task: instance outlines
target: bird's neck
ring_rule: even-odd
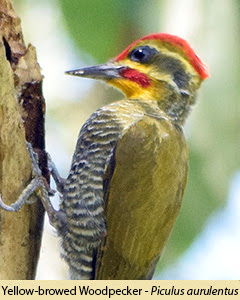
[[[166,113],[173,121],[179,125],[184,125],[184,124],[193,104],[195,103],[196,95],[196,90],[198,89],[199,83],[190,85],[188,89],[182,90],[179,89],[166,80],[159,80],[154,82],[150,87],[144,88],[133,82],[127,83],[120,81],[115,81],[111,83],[113,85],[118,88],[126,95],[127,99],[138,99],[151,106],[157,107],[162,111]]]
[[[194,103],[196,98],[195,95],[181,95],[174,93],[172,93],[162,98],[157,101],[159,108],[165,112],[172,120],[180,125],[184,125],[190,111],[191,111],[191,107]]]
[[[183,126],[191,109],[191,107],[195,102],[196,97],[196,93],[182,94],[172,90],[167,91],[163,90],[157,93],[149,94],[150,95],[144,94],[132,95],[127,99],[139,99],[150,106],[154,106],[167,114],[167,116],[179,125]]]

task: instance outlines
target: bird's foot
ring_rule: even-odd
[[[51,157],[49,153],[47,153],[48,159],[48,168],[56,184],[57,190],[58,192],[62,194],[63,193],[65,182],[66,184],[66,179],[65,179],[62,177],[60,175]]]
[[[55,191],[50,188],[49,185],[46,185],[41,172],[38,162],[38,156],[36,152],[34,152],[31,144],[27,142],[27,147],[32,163],[32,175],[33,177],[31,181],[23,191],[16,202],[10,205],[6,205],[0,195],[0,207],[7,211],[14,212],[19,211],[24,204],[30,204],[36,201],[36,198],[30,198],[33,193],[34,193],[40,198],[45,209],[49,217],[51,224],[56,228],[62,227],[65,221],[65,217],[60,211],[56,211],[52,205],[49,196],[54,195]]]

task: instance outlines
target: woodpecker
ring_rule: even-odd
[[[61,210],[66,216],[66,226],[59,232],[62,237],[63,255],[69,265],[71,279],[151,279],[156,265],[159,259],[180,209],[182,199],[187,180],[188,160],[188,149],[182,128],[186,118],[196,98],[196,92],[203,80],[209,76],[207,68],[187,42],[179,37],[163,33],[146,36],[132,43],[116,58],[105,64],[83,68],[66,72],[71,75],[102,80],[119,89],[125,94],[126,98],[103,107],[93,113],[83,126],[79,135],[69,175],[63,188]]]
[[[69,266],[71,279],[151,279],[158,262],[179,212],[187,180],[188,166],[188,148],[183,131],[183,125],[196,99],[196,93],[204,79],[209,76],[208,68],[195,53],[187,41],[179,37],[164,33],[146,35],[132,43],[118,56],[105,64],[87,67],[66,72],[71,75],[102,80],[121,90],[126,97],[122,100],[106,105],[93,113],[80,130],[69,174],[66,180],[61,179],[53,164],[49,164],[52,175],[56,182],[58,190],[61,194],[60,211],[54,211],[45,193],[45,200],[42,200],[51,222],[56,228],[61,239],[62,254]],[[18,210],[12,206],[8,207],[1,201],[0,206],[7,210]],[[36,186],[30,187],[31,192],[36,190]],[[40,172],[35,167],[35,174]],[[18,202],[24,203],[23,197]]]

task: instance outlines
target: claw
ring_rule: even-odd
[[[27,147],[32,163],[33,174],[33,178],[26,188],[23,191],[17,201],[9,206],[5,204],[0,195],[0,207],[5,210],[10,212],[14,212],[19,211],[24,204],[30,204],[36,201],[29,198],[35,192],[39,196],[46,211],[49,217],[51,224],[57,229],[65,226],[66,221],[64,212],[56,211],[53,207],[49,197],[54,195],[55,191],[48,186],[45,182],[38,164],[38,155],[34,152],[31,144],[27,142]],[[63,188],[64,179],[62,179],[57,171],[53,174],[56,174],[58,180],[57,185]],[[51,162],[55,169],[54,168],[54,172],[56,168],[52,161]]]
[[[49,188],[48,191],[48,196],[52,197],[53,196],[54,196],[57,191],[51,188]]]
[[[62,194],[64,190],[64,186],[66,182],[66,179],[62,178],[59,173],[49,153],[47,153],[48,159],[48,168],[56,184],[57,190]]]
[[[15,212],[16,210],[13,206],[15,205],[13,204],[12,204],[9,206],[5,204],[2,200],[1,195],[0,197],[0,207],[5,210],[11,212]]]

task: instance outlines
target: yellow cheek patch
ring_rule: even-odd
[[[145,97],[149,99],[153,99],[153,84],[152,80],[146,73],[146,67],[140,65],[136,66],[136,63],[132,62],[127,59],[126,60],[122,62],[122,64],[127,66],[128,67],[123,67],[119,74],[122,78],[115,78],[108,81],[108,83],[114,86],[119,89],[129,98],[141,98]]]
[[[145,88],[142,87],[142,86],[135,82],[124,78],[119,78],[121,79],[113,79],[107,82],[110,84],[119,89],[129,98],[139,98],[152,99],[153,97],[153,88],[152,86]]]

